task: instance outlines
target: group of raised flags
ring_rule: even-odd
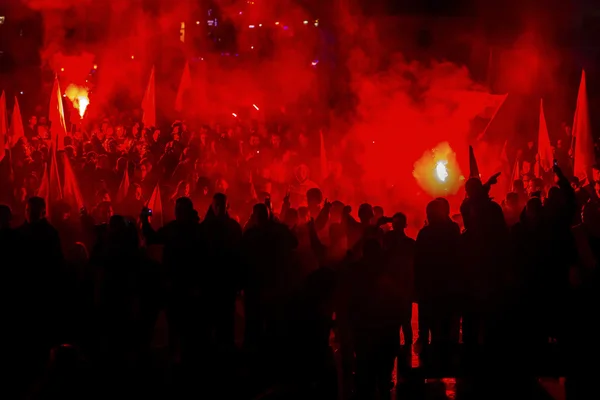
[[[142,112],[143,110],[142,122],[145,127],[156,127],[156,96],[155,73],[155,68],[152,67],[142,102]],[[178,112],[183,112],[185,108],[185,104],[184,104],[186,95],[192,88],[192,81],[189,63],[186,61],[182,74],[175,101],[174,109]]]
[[[578,177],[580,182],[584,182],[591,177],[591,170],[595,162],[594,143],[590,124],[585,71],[582,71],[572,129],[572,138],[571,148],[573,160],[573,170],[574,176]],[[537,177],[542,177],[547,172],[552,170],[554,160],[554,156],[544,112],[543,102],[541,98],[540,103],[536,162],[534,172]],[[479,172],[472,147],[469,146],[470,177],[479,177]],[[514,162],[511,175],[511,182],[520,178],[521,162],[517,157]],[[500,158],[508,164],[507,148],[508,140],[506,140],[502,149]],[[502,107],[506,95],[498,107]],[[490,121],[489,126],[496,113],[495,112]],[[486,128],[479,138],[485,133]]]

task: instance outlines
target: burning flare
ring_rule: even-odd
[[[421,188],[427,193],[434,197],[443,196],[457,193],[462,183],[460,168],[456,159],[456,155],[450,146],[448,142],[442,142],[432,149],[425,152],[422,157],[415,162],[414,166],[413,175]]]
[[[81,118],[83,117],[87,108],[89,104],[88,90],[87,88],[78,86],[74,84],[70,84],[67,88],[65,92],[66,95],[73,104],[73,107],[78,110]]]
[[[445,182],[449,175],[446,167],[447,163],[447,161],[443,160],[445,161],[438,161],[436,166],[435,168],[435,172],[437,177],[441,182]]]

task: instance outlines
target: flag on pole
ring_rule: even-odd
[[[55,146],[51,144],[50,159],[45,168],[41,184],[38,190],[38,196],[44,198],[46,203],[48,219],[50,217],[50,212],[53,204],[63,199],[62,189],[56,159],[56,155]]]
[[[66,135],[67,130],[64,116],[64,112],[61,92],[58,77],[56,74],[50,100],[49,113],[49,119],[51,123],[51,128],[50,126],[52,144],[53,143],[57,144],[54,151],[64,150],[64,138]]]
[[[13,109],[13,113],[11,118],[10,135],[10,144],[12,148],[17,142],[20,138],[24,137],[24,129],[19,105],[17,97],[15,95],[15,101]]]
[[[472,146],[469,146],[469,161],[470,171],[469,178],[476,178],[480,179],[480,173],[474,153]]]
[[[117,204],[121,203],[127,198],[128,190],[129,192],[130,183],[128,170],[128,166],[126,163],[126,167],[124,171],[123,176],[116,195],[116,200]]]
[[[493,95],[489,94],[484,100],[482,111],[479,116],[483,118],[490,118],[484,129],[478,136],[477,139],[479,141],[483,139],[492,123],[505,102],[509,94],[499,95]]]
[[[192,88],[192,82],[190,70],[188,61],[186,61],[179,86],[176,99],[175,106],[175,111],[182,112],[184,108],[184,101],[186,93]]]
[[[590,176],[591,168],[595,162],[594,147],[590,123],[586,83],[586,77],[585,72],[583,69],[577,99],[577,103],[572,130],[572,134],[575,141],[574,158],[574,175],[578,177],[582,182]]]
[[[163,226],[163,211],[161,195],[159,185],[157,184],[147,204],[147,208],[152,211],[152,215],[150,219],[151,224],[154,229],[157,229]]]
[[[541,98],[540,103],[539,127],[538,132],[538,147],[537,160],[535,168],[535,173],[538,178],[543,178],[544,174],[552,169],[553,165],[553,160],[554,158],[544,113],[543,105],[543,101]]]
[[[63,153],[64,171],[64,182],[63,191],[64,201],[71,206],[72,210],[80,210],[84,205],[83,197],[79,188],[78,182],[73,170],[69,159],[65,153]]]
[[[149,127],[156,127],[156,105],[155,82],[155,70],[153,66],[152,68],[147,86],[142,103],[143,116],[142,117],[142,122],[146,128]]]
[[[0,162],[4,159],[6,151],[6,147],[8,130],[7,116],[6,101],[5,93],[3,90],[0,96]]]

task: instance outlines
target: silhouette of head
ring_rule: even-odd
[[[359,220],[363,223],[369,223],[373,217],[374,215],[373,209],[371,205],[366,203],[365,204],[361,204],[359,207],[358,214]]]
[[[528,200],[526,205],[525,212],[525,217],[528,222],[538,222],[542,219],[543,207],[541,199],[537,197],[533,197]]]
[[[259,203],[253,206],[253,214],[258,224],[263,224],[267,222],[269,217],[268,210],[265,204],[261,203]]]
[[[469,178],[466,183],[465,186],[465,190],[467,194],[468,197],[472,198],[476,198],[482,196],[484,193],[483,185],[480,179],[478,178]]]
[[[223,216],[226,214],[227,210],[227,198],[225,194],[221,193],[216,193],[213,197],[212,205],[211,205],[213,212],[215,216]]]
[[[190,198],[186,197],[181,197],[176,200],[175,209],[175,214],[176,220],[185,220],[190,219],[193,215],[193,204]]]
[[[439,197],[434,200],[440,203],[440,206],[445,216],[449,217],[450,215],[450,205],[447,199],[442,197]]]
[[[397,231],[401,231],[407,228],[407,219],[406,215],[400,212],[398,212],[393,216],[392,223],[393,230]]]
[[[36,222],[42,219],[46,216],[46,204],[44,199],[36,196],[29,199],[27,203],[27,207],[26,212],[27,220],[31,223]]]
[[[446,215],[445,212],[445,207],[443,203],[434,199],[433,201],[429,202],[426,208],[426,214],[429,224],[431,224],[442,221],[444,220]]]
[[[118,215],[115,215],[111,216],[108,222],[108,230],[110,234],[122,234],[125,232],[126,228],[126,222],[125,220],[122,216]]]

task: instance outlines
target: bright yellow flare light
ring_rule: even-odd
[[[438,161],[435,168],[435,172],[437,179],[441,181],[441,182],[445,182],[449,175],[446,167],[447,163],[447,161]]]
[[[80,87],[76,85],[72,84],[67,87],[65,92],[66,96],[70,99],[73,104],[73,107],[78,110],[81,118],[83,117],[87,108],[89,104],[88,89],[84,87]]]
[[[414,166],[413,175],[417,182],[424,192],[434,197],[456,194],[463,183],[461,179],[461,171],[454,152],[448,142],[441,142],[433,148],[424,152],[421,158],[415,161]]]

